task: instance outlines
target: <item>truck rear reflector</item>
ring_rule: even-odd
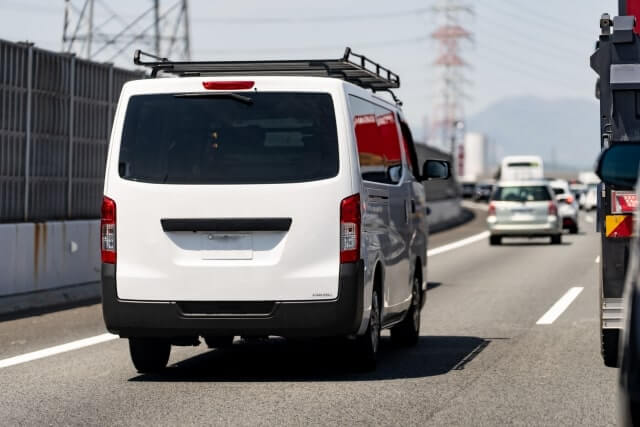
[[[623,191],[611,191],[612,200],[611,213],[616,214],[624,214],[635,213],[637,206],[637,195],[635,192]]]
[[[628,238],[632,237],[633,229],[633,216],[629,215],[607,215],[605,218],[605,227],[606,237],[611,238]]]

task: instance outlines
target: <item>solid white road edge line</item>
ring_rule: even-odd
[[[79,340],[64,344],[5,359],[0,360],[0,369],[63,353],[82,348],[117,339],[117,335],[108,333]],[[486,231],[455,242],[432,249],[427,252],[427,256],[432,256],[459,248],[487,238],[490,232]]]
[[[0,369],[20,364],[55,355],[90,346],[120,338],[118,336],[108,333],[103,334],[83,339],[52,347],[1,360],[0,361]]]
[[[485,231],[480,233],[461,240],[450,243],[427,251],[427,257],[433,256],[459,248],[476,242],[482,240],[486,238],[490,235],[489,231]]]
[[[553,323],[569,306],[575,299],[583,290],[583,287],[572,287],[535,323],[538,325],[549,325]]]
[[[599,263],[600,261],[600,256],[597,256],[595,260],[595,263]]]

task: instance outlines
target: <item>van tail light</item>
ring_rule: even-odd
[[[491,202],[488,207],[488,216],[495,216],[496,214],[496,208],[494,203],[492,202]]]
[[[558,212],[556,204],[552,201],[549,202],[548,211],[548,215],[552,216],[556,216]]]
[[[356,194],[346,198],[341,201],[340,210],[340,263],[350,263],[358,261],[360,257],[360,234],[361,224],[360,195]]]
[[[116,205],[113,200],[105,196],[103,198],[101,210],[101,255],[102,263],[112,264],[116,264]]]
[[[572,204],[574,202],[574,198],[572,196],[568,196],[566,199],[566,201],[568,204]]]

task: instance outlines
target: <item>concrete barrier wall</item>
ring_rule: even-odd
[[[98,281],[100,277],[99,220],[74,220],[37,223],[0,224],[0,297],[41,291]]]
[[[438,229],[443,225],[455,220],[461,216],[462,212],[461,201],[457,198],[455,199],[449,199],[434,201],[428,201],[427,204],[431,211],[430,215],[428,217],[428,222],[431,229]]]

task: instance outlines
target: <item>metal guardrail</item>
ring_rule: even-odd
[[[103,64],[80,59],[72,55],[50,52],[26,43],[16,43],[0,40],[0,222],[38,221],[59,219],[98,218],[99,213],[108,140],[113,116],[122,85],[129,80],[143,77],[142,73],[116,68],[111,64]]]

